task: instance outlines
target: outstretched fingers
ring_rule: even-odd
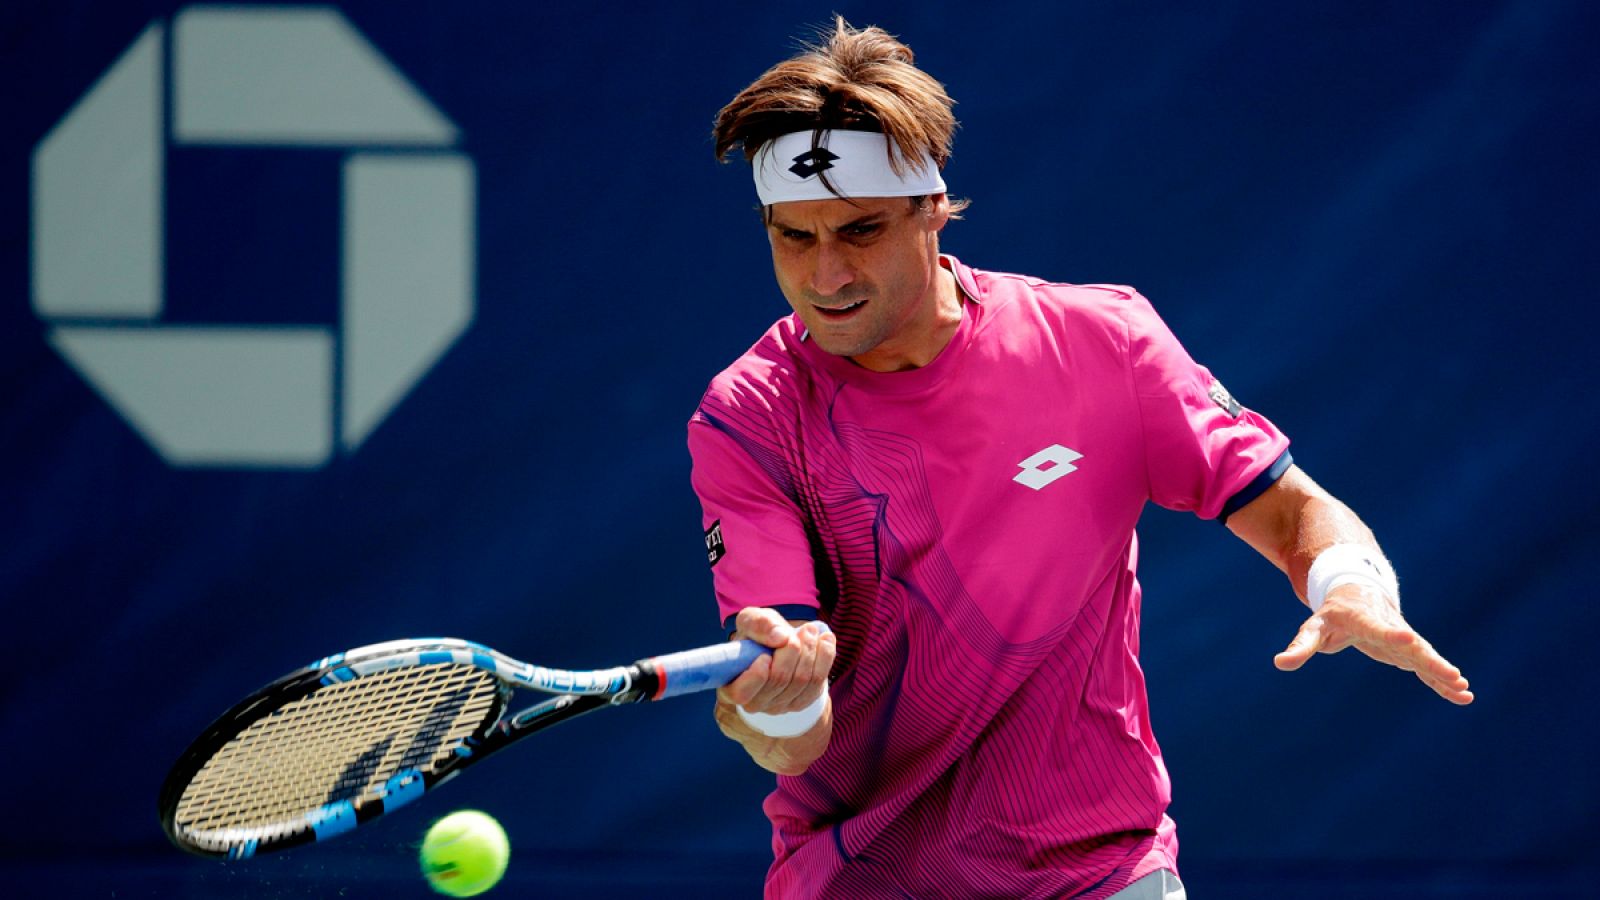
[[[1475,698],[1461,670],[1443,657],[1401,617],[1398,610],[1391,606],[1379,607],[1338,602],[1331,598],[1329,603],[1305,620],[1290,645],[1273,659],[1278,669],[1285,671],[1296,671],[1318,652],[1333,653],[1352,645],[1372,659],[1413,673],[1427,686],[1448,701],[1460,705],[1470,704]]]
[[[1285,650],[1275,656],[1274,661],[1277,668],[1283,671],[1294,671],[1302,666],[1323,647],[1326,641],[1325,621],[1321,615],[1312,615],[1302,625],[1294,638]]]
[[[1475,699],[1470,689],[1470,684],[1458,667],[1448,661],[1427,641],[1414,631],[1408,629],[1407,634],[1400,638],[1391,639],[1388,643],[1389,651],[1399,658],[1394,664],[1415,673],[1422,682],[1446,700],[1459,705],[1469,704]]]

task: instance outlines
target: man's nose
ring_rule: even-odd
[[[823,242],[818,245],[810,286],[815,293],[824,296],[831,296],[854,280],[853,269],[849,260],[841,248],[831,242]]]

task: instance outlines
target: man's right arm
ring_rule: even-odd
[[[836,637],[814,622],[788,622],[772,609],[751,606],[738,612],[733,639],[751,639],[774,650],[772,655],[756,661],[742,676],[718,690],[715,716],[720,729],[728,737],[740,744],[758,765],[780,775],[799,776],[827,750],[832,732],[832,702],[826,697],[827,679],[836,654]],[[803,710],[821,696],[825,699],[820,719],[809,730],[792,737],[772,737],[752,728],[738,713],[737,706],[754,713],[783,714]]]

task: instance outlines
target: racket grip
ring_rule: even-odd
[[[657,700],[679,695],[718,688],[734,680],[761,656],[771,654],[771,649],[747,639],[668,654],[642,661],[638,664],[644,671],[654,671],[659,679],[659,687],[653,698]]]

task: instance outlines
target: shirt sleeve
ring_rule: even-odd
[[[1289,441],[1270,420],[1240,405],[1207,368],[1194,361],[1144,297],[1135,293],[1130,300],[1128,321],[1130,361],[1144,435],[1146,468],[1152,501],[1166,508],[1194,512],[1202,518],[1222,520],[1267,489],[1293,463],[1288,451]]]
[[[733,616],[748,606],[772,607],[791,620],[817,619],[819,603],[811,547],[799,508],[752,453],[761,454],[762,448],[743,442],[700,412],[689,424],[688,444],[692,460],[691,484],[700,501],[719,619],[731,633]]]

